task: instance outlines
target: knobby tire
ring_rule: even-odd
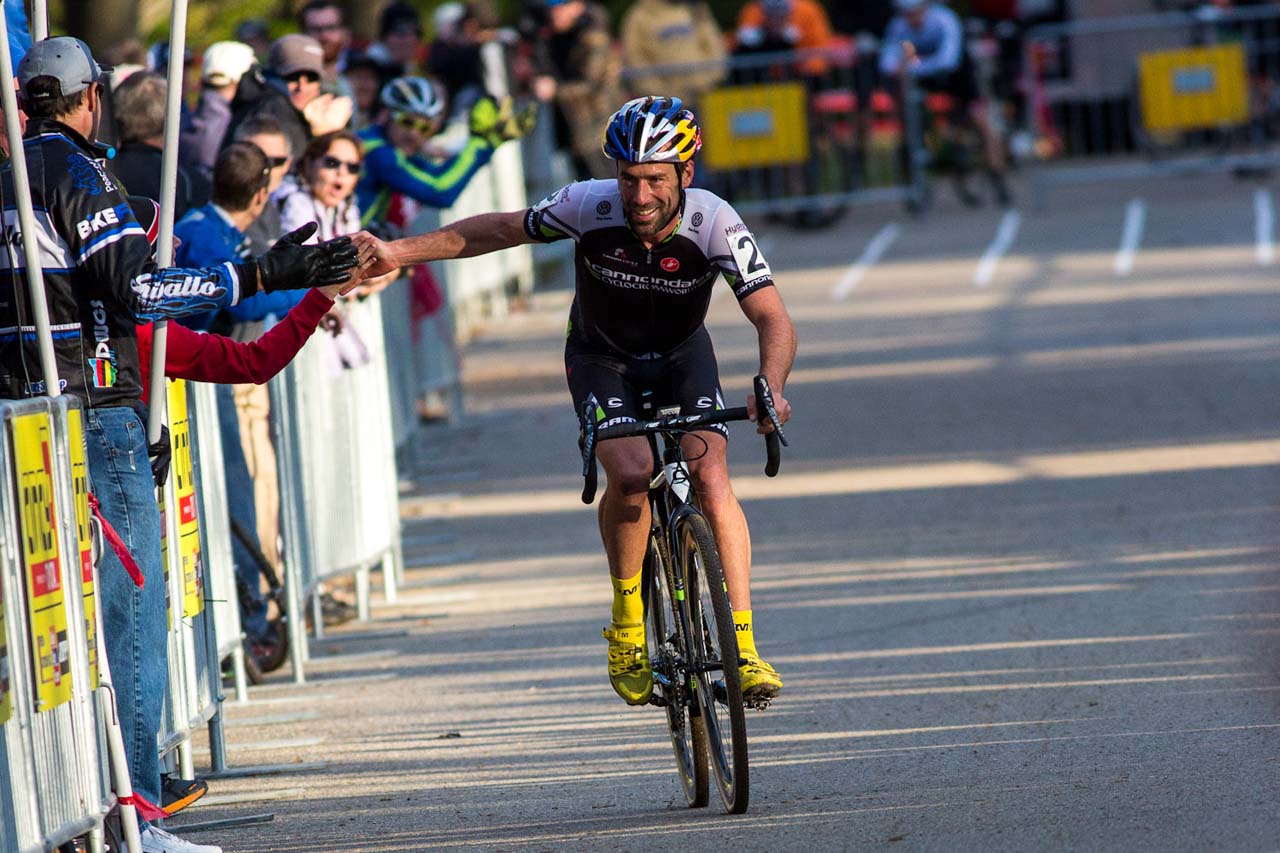
[[[705,807],[709,801],[709,784],[707,742],[704,722],[701,718],[690,714],[688,705],[676,695],[667,695],[666,714],[676,765],[689,808]],[[688,660],[689,655],[686,639],[682,636],[674,610],[672,566],[666,543],[659,537],[651,537],[646,569],[646,620],[649,630],[649,649],[652,657],[667,640],[673,641],[678,653]]]
[[[709,661],[720,661],[721,670],[701,671],[696,675],[709,759],[725,809],[732,814],[744,813],[749,804],[749,781],[747,735],[738,661],[738,648],[732,612],[714,536],[705,517],[694,513],[680,520],[677,541],[686,582],[689,623],[693,636],[690,643],[694,666]]]

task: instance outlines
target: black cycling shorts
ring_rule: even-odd
[[[566,376],[576,412],[580,417],[585,401],[594,400],[598,427],[655,417],[661,408],[678,405],[685,415],[726,408],[720,388],[717,363],[708,332],[703,325],[678,347],[665,355],[643,358],[632,357],[590,346],[576,335],[570,333],[565,350]],[[718,432],[727,438],[728,432],[724,424],[713,424],[698,428]]]
[[[979,99],[980,93],[978,88],[975,70],[971,62],[965,60],[958,68],[948,73],[919,76],[915,78],[917,86],[924,91],[945,93],[956,99],[960,105],[967,107]]]

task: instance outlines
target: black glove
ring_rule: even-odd
[[[265,292],[337,284],[347,280],[358,261],[358,251],[349,237],[340,237],[320,244],[302,245],[318,228],[317,223],[309,223],[282,237],[268,252],[256,259],[261,290]]]
[[[171,445],[169,432],[166,426],[162,425],[161,435],[158,441],[148,447],[148,453],[155,482],[158,488],[163,488],[168,477],[171,460]]]

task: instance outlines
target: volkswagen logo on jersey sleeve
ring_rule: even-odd
[[[598,216],[605,217],[611,213],[612,205],[610,201],[605,200],[598,203],[595,209]]]

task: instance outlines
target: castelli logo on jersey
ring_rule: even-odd
[[[679,270],[681,265],[678,259],[674,257],[668,257],[661,260],[660,265],[663,270],[667,272],[675,272]]]

